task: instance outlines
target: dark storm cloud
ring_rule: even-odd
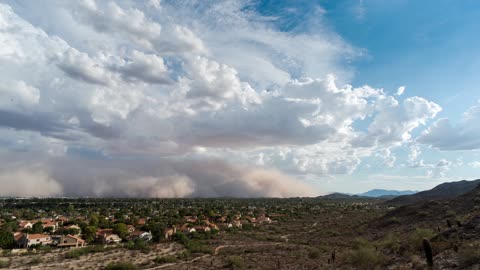
[[[0,110],[0,125],[18,130],[26,130],[37,131],[48,135],[49,134],[59,133],[65,131],[68,127],[58,122],[56,118],[49,114],[39,113],[32,113],[26,114],[15,112]]]

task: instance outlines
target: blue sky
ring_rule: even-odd
[[[277,26],[284,31],[302,31],[315,33],[315,23],[323,23],[347,42],[358,48],[363,49],[365,54],[345,64],[355,69],[355,73],[349,83],[357,84],[366,84],[395,92],[399,86],[405,85],[411,93],[420,95],[439,103],[453,105],[444,108],[442,114],[457,120],[465,110],[464,106],[469,107],[476,104],[479,94],[477,87],[479,80],[476,75],[480,64],[480,40],[477,35],[480,12],[478,1],[464,1],[460,4],[456,1],[372,1],[350,0],[348,1],[261,1],[257,8],[261,14],[281,17]],[[319,15],[315,8],[325,9],[323,15]],[[453,104],[464,104],[457,107]]]
[[[480,60],[478,31],[480,7],[479,1],[235,1],[134,1],[109,1],[85,0],[76,2],[7,0],[0,3],[0,76],[0,184],[4,187],[0,195],[168,197],[255,196],[313,196],[333,191],[354,193],[376,188],[423,190],[445,181],[477,178],[480,173],[480,93],[477,89]]]
[[[388,92],[395,93],[400,86],[405,86],[408,94],[421,96],[440,104],[443,109],[437,116],[448,117],[453,123],[461,121],[464,111],[477,104],[480,97],[478,71],[480,67],[480,40],[477,34],[480,15],[480,3],[476,1],[464,1],[460,4],[454,1],[381,1],[351,0],[353,1],[262,1],[257,7],[260,13],[269,16],[279,16],[277,27],[283,31],[301,31],[315,33],[317,23],[329,28],[347,42],[362,50],[362,54],[354,59],[345,63],[346,67],[353,69],[353,75],[346,82],[356,85],[367,84],[371,86],[383,88]],[[474,152],[440,152],[427,149],[424,154],[425,158],[433,160],[434,158],[477,160],[479,156]],[[479,170],[468,168],[454,169],[453,175],[475,176]],[[354,178],[362,177],[367,178],[373,172],[361,166]],[[399,174],[413,175],[402,167],[394,172]],[[399,149],[397,155],[405,157],[409,154]],[[387,189],[391,182],[382,183]],[[376,167],[376,173],[384,171]],[[318,8],[322,9],[319,15]]]

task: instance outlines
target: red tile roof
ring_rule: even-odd
[[[30,239],[35,239],[46,238],[50,237],[49,235],[45,234],[27,234],[27,238]]]

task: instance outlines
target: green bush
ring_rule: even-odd
[[[390,218],[385,222],[384,226],[387,227],[389,226],[401,224],[401,221],[396,217],[392,217]]]
[[[411,249],[416,250],[422,250],[422,242],[424,238],[429,240],[433,238],[435,236],[435,232],[433,230],[429,229],[423,229],[417,228],[413,234],[413,236],[411,238],[410,245]]]
[[[65,257],[71,259],[76,259],[88,253],[85,249],[75,249],[71,250],[65,254]]]
[[[226,258],[226,262],[227,266],[228,267],[232,269],[244,269],[245,267],[243,258],[239,256],[230,256]]]
[[[0,268],[8,268],[10,265],[10,261],[2,260],[0,260]]]
[[[43,259],[41,257],[37,256],[36,256],[32,258],[30,262],[31,265],[35,265],[39,264],[43,262]]]
[[[185,234],[181,233],[176,233],[173,238],[176,241],[182,244],[189,252],[194,253],[212,253],[212,249],[209,247],[204,245],[201,241],[197,240],[193,240],[187,237]]]
[[[111,263],[104,268],[104,270],[134,270],[139,269],[134,264],[127,262],[122,262],[118,263]]]
[[[380,254],[376,252],[374,247],[368,242],[361,239],[357,239],[353,245],[353,249],[350,253],[348,259],[350,263],[357,269],[368,270],[375,269],[379,269],[383,263],[383,258]]]
[[[447,210],[445,214],[446,219],[447,218],[450,217],[454,217],[456,216],[456,212],[452,210]]]
[[[166,256],[162,257],[156,257],[154,260],[154,262],[158,264],[169,263],[174,263],[178,260],[177,259],[175,256]]]
[[[463,249],[460,250],[457,256],[458,256],[458,260],[462,268],[466,268],[473,265],[478,264],[480,264],[480,246],[474,246],[472,247],[467,247]]]
[[[382,240],[381,246],[382,246],[387,249],[391,252],[394,253],[398,253],[400,250],[401,246],[400,241],[397,235],[393,233],[389,233],[383,241]]]
[[[137,239],[134,241],[128,241],[126,245],[127,248],[131,250],[139,250],[143,252],[147,252],[151,250],[151,246],[148,243],[141,239]]]
[[[102,252],[106,251],[106,248],[102,246],[90,246],[83,248],[79,248],[73,249],[66,253],[66,258],[72,259],[76,259],[87,254],[92,253]]]
[[[321,254],[319,249],[314,247],[309,247],[308,250],[308,258],[313,259],[315,259],[319,258]]]
[[[184,247],[192,253],[212,253],[212,249],[198,241],[191,241]]]

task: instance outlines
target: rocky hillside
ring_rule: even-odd
[[[386,202],[386,204],[395,205],[403,205],[416,203],[424,201],[434,200],[451,199],[459,196],[469,192],[476,188],[480,183],[480,179],[476,180],[470,181],[465,180],[456,182],[451,182],[443,183],[437,186],[430,190],[419,192],[415,194],[409,195],[400,196]]]

